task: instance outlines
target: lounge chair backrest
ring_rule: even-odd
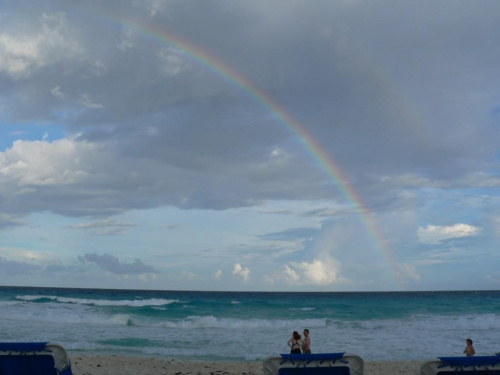
[[[363,375],[364,360],[360,357],[355,355],[346,355],[343,353],[323,353],[319,354],[283,354],[279,357],[272,357],[267,359],[263,364],[264,370],[264,375]]]
[[[0,342],[0,374],[5,375],[72,375],[70,363],[66,352],[62,346],[43,342],[32,342],[18,343]]]
[[[420,368],[420,375],[457,375],[457,373],[467,372],[471,372],[474,374],[500,375],[500,356],[477,356],[473,357],[438,357],[439,360],[428,361],[422,364]]]

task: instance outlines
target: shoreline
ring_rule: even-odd
[[[236,362],[182,360],[170,359],[155,357],[132,357],[117,355],[92,355],[77,353],[68,353],[71,363],[72,370],[74,375],[134,375],[138,374],[153,375],[263,375],[263,361]],[[369,375],[418,375],[422,362],[416,361],[364,361],[364,374]]]

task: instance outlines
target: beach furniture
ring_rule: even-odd
[[[68,356],[65,350],[62,346],[55,344],[43,342],[0,342],[0,375],[72,375],[70,363]]]
[[[493,356],[456,357],[438,357],[438,360],[427,361],[420,366],[420,375],[456,375],[463,372],[471,372],[472,374],[495,375],[500,375],[500,356],[497,355]]]
[[[264,375],[363,375],[364,362],[362,358],[356,355],[347,355],[344,353],[322,353],[318,354],[282,354],[279,356],[269,358],[263,363]]]

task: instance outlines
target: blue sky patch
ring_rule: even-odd
[[[55,140],[60,139],[65,137],[65,130],[63,126],[59,125],[54,125],[18,124],[4,124],[0,126],[0,151],[4,151],[12,147],[14,141],[18,140],[31,141],[39,141],[44,140],[48,142],[52,142]]]

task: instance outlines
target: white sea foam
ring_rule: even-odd
[[[113,325],[120,325],[124,326],[130,323],[131,316],[127,314],[104,314],[97,312],[85,311],[80,308],[74,309],[59,309],[47,308],[27,309],[22,306],[12,309],[4,309],[2,312],[2,319],[12,322],[24,322],[50,324],[63,324],[86,325],[106,326]]]
[[[372,315],[369,305],[361,304],[351,311],[349,305],[345,311],[338,306],[331,308],[321,300],[295,304],[269,305],[237,295],[221,299],[222,303],[211,304],[213,296],[205,300],[197,293],[183,298],[181,294],[146,294],[136,293],[137,298],[124,292],[121,300],[112,300],[121,295],[107,292],[93,294],[91,299],[85,299],[89,294],[77,292],[73,294],[61,294],[48,290],[42,296],[29,292],[0,302],[1,311],[0,330],[5,340],[35,341],[42,337],[46,340],[60,342],[68,349],[108,354],[120,352],[133,355],[156,355],[170,357],[199,357],[223,360],[258,360],[290,350],[286,344],[293,330],[310,329],[314,352],[346,351],[362,355],[365,360],[421,360],[441,355],[462,355],[466,337],[472,338],[478,355],[489,355],[499,351],[498,334],[500,327],[500,314],[489,306],[483,313],[476,313],[477,308],[461,309],[462,313],[450,309],[448,314],[428,308],[405,309],[407,305],[398,305],[390,309],[380,309],[374,313],[379,319]],[[150,296],[171,297],[154,299]],[[146,309],[136,307],[151,306]],[[118,309],[112,306],[125,306]]]
[[[0,301],[0,307],[4,307],[20,305],[26,303],[26,301]]]
[[[417,315],[409,317],[405,319],[392,319],[370,320],[362,321],[358,322],[354,321],[336,321],[330,322],[330,324],[347,325],[353,329],[357,324],[361,329],[370,330],[391,330],[405,328],[417,331],[450,331],[454,332],[465,331],[500,330],[500,320],[497,315],[491,314],[483,314],[481,315],[445,316],[427,315]]]
[[[289,330],[296,326],[322,327],[326,326],[326,319],[314,319],[292,320],[278,320],[254,319],[217,318],[213,316],[191,316],[183,320],[177,321],[168,321],[160,323],[161,326],[171,328],[195,329],[200,328],[220,328],[236,330],[241,329],[250,330],[267,329],[271,328]]]
[[[49,299],[53,300],[57,299],[57,296],[36,295],[35,295],[19,295],[15,297],[17,299],[27,301],[31,301],[43,299]]]
[[[25,295],[23,296],[16,296],[17,299],[27,301],[34,301],[44,299],[46,299],[61,303],[78,304],[86,305],[107,306],[131,306],[135,307],[154,306],[162,306],[171,304],[176,303],[186,303],[178,300],[164,299],[153,299],[131,300],[107,300],[91,299],[71,298],[45,295],[41,296],[31,295]]]

